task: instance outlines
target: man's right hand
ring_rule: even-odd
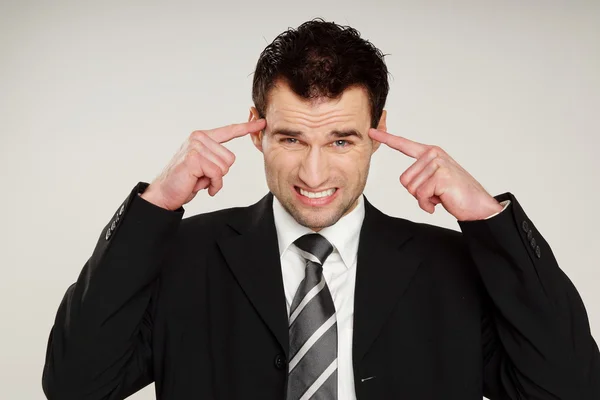
[[[209,195],[213,196],[223,187],[223,178],[235,160],[235,155],[221,144],[234,138],[244,136],[249,133],[257,132],[265,128],[267,122],[263,119],[250,122],[231,125],[210,130],[202,130],[193,132],[163,171],[140,196],[144,199],[160,207],[170,210],[176,210],[193,199],[200,190],[207,188]]]

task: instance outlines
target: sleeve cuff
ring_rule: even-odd
[[[501,213],[507,209],[511,202],[510,200],[505,200],[501,202],[500,201],[500,205],[504,206],[502,207],[504,208],[500,211],[484,219],[486,220],[491,218]]]
[[[164,222],[177,221],[182,219],[185,209],[182,207],[174,211],[167,210],[147,201],[140,196],[146,189],[150,185],[145,182],[140,182],[131,190],[130,194],[117,210],[114,216],[106,227],[102,234],[107,242],[115,235],[126,216],[130,219],[140,218],[152,220],[157,224]],[[134,217],[128,215],[132,214],[129,210],[133,210]]]

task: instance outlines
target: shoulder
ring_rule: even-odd
[[[178,235],[178,241],[181,242],[193,241],[197,243],[209,239],[213,241],[218,239],[235,233],[230,225],[245,218],[249,212],[250,206],[243,207],[232,207],[194,215],[190,217],[183,219],[179,228]]]
[[[455,265],[471,269],[472,261],[468,245],[463,234],[460,230],[455,230],[427,223],[419,222],[388,215],[373,207],[371,212],[381,238],[392,238],[397,241],[399,246],[411,246],[417,249],[417,252],[425,264],[440,265]]]
[[[416,222],[401,218],[385,215],[386,227],[386,237],[408,237],[399,246],[398,253],[400,262],[407,256],[414,255],[419,261],[418,276],[421,281],[435,286],[436,290],[442,293],[460,293],[464,296],[468,295],[473,298],[483,297],[482,283],[465,237],[461,231],[451,229],[421,222]],[[410,235],[401,234],[409,229]]]
[[[431,224],[411,220],[395,216],[388,215],[372,205],[368,203],[366,211],[368,216],[372,219],[372,223],[387,233],[396,236],[404,234],[420,244],[430,247],[434,245],[443,248],[450,248],[463,247],[465,244],[464,237],[457,224],[457,230],[447,228]]]
[[[232,207],[199,214],[186,218],[182,220],[178,232],[178,242],[185,245],[191,241],[196,248],[203,243],[214,243],[223,238],[238,235],[253,226],[271,220],[268,215],[272,215],[272,195],[268,193],[252,205]]]

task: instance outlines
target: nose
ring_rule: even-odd
[[[322,188],[323,184],[329,179],[329,165],[327,155],[322,153],[319,147],[312,147],[302,160],[299,170],[299,179],[303,181],[309,188]]]

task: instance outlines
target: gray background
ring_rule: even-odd
[[[191,132],[247,120],[252,74],[259,53],[280,31],[317,16],[353,26],[384,51],[392,75],[388,109],[388,131],[423,143],[440,145],[494,195],[511,190],[552,247],[560,265],[575,284],[585,302],[595,338],[600,330],[600,305],[598,255],[600,217],[595,209],[600,192],[598,146],[600,98],[600,7],[598,2],[559,1],[443,1],[345,1],[337,3],[307,0],[292,3],[259,0],[245,3],[186,1],[3,1],[0,6],[0,163],[2,174],[0,238],[0,399],[42,399],[40,380],[48,335],[61,298],[91,254],[102,228],[137,181],[152,181]],[[373,203],[389,214],[459,230],[456,220],[439,206],[434,216],[425,213],[397,179],[413,162],[408,157],[384,147],[374,157],[366,194]],[[238,159],[226,178],[224,189],[213,199],[203,192],[186,207],[186,216],[210,210],[253,203],[266,193],[261,155],[246,137],[228,143]],[[154,399],[152,385],[131,398]]]

